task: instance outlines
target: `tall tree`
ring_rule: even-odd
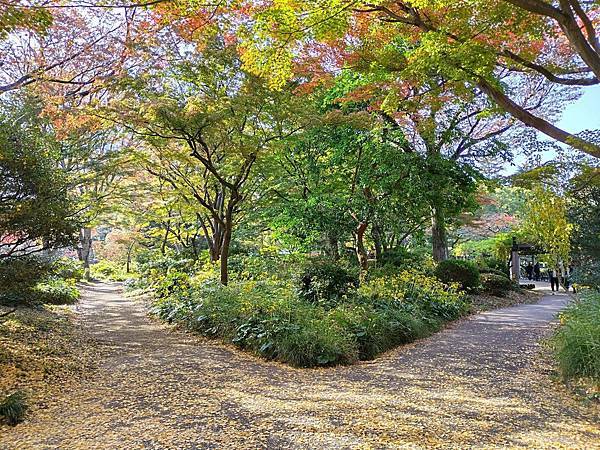
[[[143,75],[133,81],[123,96],[130,98],[114,104],[115,120],[119,121],[145,139],[152,149],[155,161],[162,161],[162,170],[154,172],[177,190],[185,191],[196,203],[208,220],[203,228],[213,251],[213,258],[220,261],[222,284],[228,283],[228,258],[236,217],[253,195],[252,185],[253,169],[257,161],[268,153],[275,142],[298,131],[303,110],[294,106],[302,101],[286,90],[275,92],[267,88],[261,80],[244,72],[234,47],[230,46],[218,36],[209,43],[200,54],[192,54],[151,77]]]
[[[488,96],[497,106],[529,127],[596,157],[600,157],[600,145],[594,135],[571,133],[558,127],[555,120],[533,112],[513,88],[525,79],[538,77],[570,90],[564,101],[576,97],[580,87],[599,84],[600,57],[595,23],[598,15],[598,5],[594,2],[563,0],[550,4],[541,0],[484,0],[473,2],[457,2],[434,0],[423,0],[368,2],[350,0],[306,1],[299,2],[283,1],[261,4],[237,12],[247,18],[232,25],[237,32],[247,26],[241,46],[245,67],[257,74],[270,79],[273,85],[284,83],[295,71],[309,77],[331,76],[332,69],[352,67],[361,62],[362,54],[355,49],[366,46],[376,51],[389,52],[390,60],[381,69],[394,72],[418,88],[432,76],[440,77],[455,93],[476,89]],[[205,9],[188,1],[187,20],[180,19],[182,26],[192,24],[194,18],[206,17]],[[214,14],[222,21],[230,12],[226,8],[222,15]],[[165,15],[174,14],[167,6],[160,11]],[[178,17],[183,9],[175,7]],[[510,79],[502,79],[508,71]],[[398,45],[404,48],[398,53]]]
[[[29,104],[12,104],[3,106],[0,112],[0,259],[26,255],[46,250],[67,246],[73,243],[78,224],[75,204],[69,193],[70,180],[67,173],[58,167],[61,156],[60,147],[47,124],[37,116],[37,110]]]

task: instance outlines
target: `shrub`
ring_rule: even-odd
[[[503,275],[499,275],[494,273],[483,273],[480,277],[482,286],[484,291],[485,292],[495,296],[502,297],[506,295],[513,287],[512,281]]]
[[[52,279],[39,283],[33,290],[32,295],[37,302],[47,304],[61,305],[72,304],[78,301],[80,297],[80,293],[75,284],[75,280]]]
[[[481,273],[494,273],[501,274],[508,277],[510,273],[508,264],[503,260],[499,258],[485,258],[478,261],[478,265]]]
[[[359,359],[371,359],[381,352],[426,335],[439,328],[444,321],[457,317],[467,309],[466,296],[454,286],[447,286],[438,280],[411,272],[406,272],[391,278],[370,281],[355,293],[344,298],[344,302],[332,303],[307,301],[300,297],[292,284],[274,279],[251,281],[233,280],[226,287],[213,280],[200,280],[192,278],[187,289],[176,290],[154,302],[153,312],[164,320],[179,323],[206,336],[217,337],[269,359],[275,359],[299,367],[326,366],[351,363]]]
[[[240,347],[251,350],[268,358],[273,358],[297,367],[323,366],[350,363],[358,358],[350,336],[328,318],[324,309],[318,306],[301,301],[295,296],[291,287],[281,283],[265,282],[233,282],[226,286],[208,282],[195,290],[193,301],[180,299],[175,317],[189,314],[186,320],[189,327],[206,335],[222,337]]]
[[[363,283],[359,290],[359,294],[375,304],[379,304],[386,308],[398,302],[408,303],[416,307],[430,317],[445,320],[454,320],[466,312],[469,306],[465,295],[459,291],[456,283],[445,284],[434,277],[428,276],[415,271],[404,271],[393,276],[382,277]]]
[[[330,312],[331,317],[352,336],[357,348],[359,359],[368,360],[375,358],[378,354],[395,347],[425,336],[439,327],[440,322],[434,319],[426,319],[421,311],[413,305],[401,301],[375,304],[368,301],[341,305]]]
[[[591,291],[585,291],[577,302],[568,307],[560,316],[561,324],[551,341],[555,356],[558,362],[560,371],[565,378],[579,377],[591,379],[600,384],[600,293]]]
[[[405,270],[414,269],[422,269],[430,265],[431,259],[428,254],[424,254],[410,251],[403,247],[395,247],[397,248],[387,250],[382,254],[381,263],[382,267],[388,265],[396,268]]]
[[[464,260],[449,259],[440,262],[436,268],[435,273],[436,277],[446,283],[458,282],[464,290],[468,291],[476,289],[480,284],[480,276],[478,268],[473,262]]]
[[[167,297],[174,294],[180,294],[189,289],[190,285],[190,276],[186,273],[173,270],[162,276],[158,277],[153,283],[155,292],[158,297]]]
[[[496,269],[488,268],[480,268],[479,270],[481,275],[486,274],[492,274],[503,277],[510,280],[510,279],[509,275],[508,275],[503,272]]]
[[[334,306],[356,289],[359,283],[358,273],[347,269],[334,262],[323,260],[314,260],[305,269],[299,280],[299,293],[301,298],[309,302],[328,307]]]
[[[82,279],[84,274],[83,264],[80,261],[69,258],[60,258],[55,260],[51,264],[51,272],[53,276],[58,278],[65,279],[73,279],[78,281]]]
[[[9,258],[0,261],[0,296],[3,292],[16,291],[24,292],[28,289],[33,287],[37,283],[50,275],[52,270],[52,266],[50,261],[43,258],[32,256],[27,257]]]
[[[108,260],[102,260],[97,263],[90,266],[94,278],[98,278],[113,281],[123,281],[128,278],[126,274],[122,265]]]
[[[3,416],[6,422],[10,425],[14,426],[23,420],[27,410],[26,397],[23,391],[16,391],[4,399],[0,404],[0,416]]]
[[[80,294],[76,287],[74,278],[64,279],[60,276],[70,276],[75,274],[72,270],[76,265],[60,260],[53,261],[41,258],[29,257],[0,262],[0,301],[4,303],[35,303],[58,304],[71,304],[79,300]]]

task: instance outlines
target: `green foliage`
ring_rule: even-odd
[[[5,398],[0,404],[0,414],[8,424],[13,426],[16,425],[24,419],[27,409],[26,396],[23,391],[16,391]]]
[[[116,262],[111,261],[107,260],[102,260],[90,266],[91,270],[92,278],[96,278],[113,281],[123,281],[128,278],[123,265]]]
[[[504,272],[496,269],[485,267],[487,268],[480,268],[479,270],[481,275],[486,274],[492,274],[503,277],[509,279],[511,277]]]
[[[442,282],[449,283],[458,282],[463,290],[470,291],[476,289],[480,284],[480,279],[479,270],[476,264],[470,261],[453,259],[448,259],[439,263],[435,270],[435,274]]]
[[[184,321],[188,327],[205,335],[222,338],[242,348],[250,350],[267,358],[274,359],[299,367],[322,366],[353,362],[357,357],[353,348],[351,338],[328,320],[326,311],[322,308],[299,300],[295,295],[291,286],[267,281],[259,282],[231,282],[227,287],[214,282],[204,283],[184,295],[174,295],[158,300],[153,310],[162,318],[173,321]]]
[[[500,297],[506,296],[509,291],[513,289],[513,284],[510,279],[503,274],[489,273],[482,273],[480,277],[483,291],[492,295]]]
[[[578,301],[568,307],[560,316],[561,324],[551,341],[555,356],[558,362],[561,373],[566,378],[580,377],[589,378],[600,384],[600,292],[588,291],[581,295]]]
[[[600,169],[584,166],[579,174],[571,180],[570,185],[568,209],[568,218],[574,225],[571,237],[571,246],[575,268],[573,279],[578,284],[591,287],[600,290]]]
[[[337,262],[325,260],[311,260],[300,276],[298,289],[301,298],[311,303],[319,304],[323,306],[334,306],[345,299],[349,295],[358,287],[359,279],[357,272],[343,267]]]
[[[21,256],[37,252],[43,248],[57,248],[73,244],[78,225],[75,220],[74,208],[68,193],[69,181],[67,172],[59,168],[60,147],[55,137],[46,131],[47,125],[38,118],[36,109],[29,105],[16,104],[0,107],[0,234],[0,257]]]
[[[391,276],[386,276],[372,279],[362,284],[358,291],[360,296],[385,308],[398,303],[409,303],[428,317],[445,321],[454,320],[468,311],[468,303],[464,294],[459,291],[457,283],[444,283],[434,277],[426,275],[414,270],[406,270]]]
[[[82,273],[79,263],[66,259],[51,260],[31,255],[27,257],[11,258],[0,261],[0,302],[12,304],[24,303],[67,304],[75,303],[81,296],[74,283]]]
[[[80,297],[80,293],[73,280],[66,280],[55,278],[37,284],[31,294],[35,302],[47,304],[61,305],[72,304],[76,303]]]
[[[508,264],[505,260],[498,258],[488,257],[490,258],[483,258],[477,261],[480,273],[495,273],[499,275],[503,275],[509,278],[509,269]]]
[[[421,252],[410,251],[404,247],[395,247],[397,248],[390,249],[384,252],[381,259],[381,266],[390,266],[395,269],[400,270],[420,269],[422,270],[432,266],[432,261],[429,249],[426,249],[427,253]]]
[[[84,272],[83,266],[81,262],[77,260],[69,258],[59,258],[51,262],[51,271],[54,276],[63,279],[70,279],[74,280],[79,281],[83,278]]]
[[[397,346],[407,343],[425,336],[438,329],[440,322],[434,319],[424,317],[423,313],[410,304],[401,302],[380,303],[376,306],[365,302],[349,303],[341,305],[330,312],[331,318],[351,335],[357,348],[359,360],[369,360],[374,358],[379,354]]]
[[[0,259],[0,296],[4,293],[16,291],[25,291],[34,287],[39,281],[44,279],[52,274],[52,263],[46,259],[31,255],[27,257]]]
[[[542,187],[537,187],[532,190],[524,215],[522,230],[524,234],[532,239],[533,243],[544,249],[551,268],[558,268],[560,264],[568,264],[570,260],[570,242],[573,226],[567,219],[567,208],[565,199]]]
[[[399,345],[427,335],[436,330],[446,321],[456,319],[468,309],[466,298],[453,287],[447,287],[433,278],[407,272],[393,278],[376,280],[360,288],[358,295],[349,295],[339,304],[307,301],[299,297],[291,284],[273,279],[258,281],[232,281],[226,287],[213,280],[198,281],[193,278],[187,288],[177,290],[155,301],[153,312],[164,320],[181,324],[204,335],[220,338],[269,359],[275,359],[299,367],[325,366],[351,363],[359,359],[371,359],[382,352]]]

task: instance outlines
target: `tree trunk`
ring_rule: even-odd
[[[368,225],[366,222],[361,222],[357,227],[354,234],[355,238],[355,244],[356,252],[361,272],[363,273],[367,271],[368,267],[368,258],[366,250],[364,243],[364,235]]]
[[[128,247],[126,266],[126,273],[128,274],[130,273],[131,257],[132,252],[134,245],[134,243],[133,243]]]
[[[161,246],[161,254],[164,255],[165,255],[166,247],[171,227],[171,222],[169,219],[166,224],[165,234],[164,235]]]
[[[372,237],[374,242],[375,248],[375,257],[378,264],[382,262],[383,248],[383,240],[382,238],[383,234],[379,225],[373,225],[372,230]]]
[[[229,251],[232,234],[232,223],[233,207],[229,206],[227,211],[224,223],[224,227],[223,238],[220,251],[220,274],[221,284],[226,285],[228,284],[228,261]]]
[[[432,210],[432,251],[433,259],[438,262],[448,259],[448,246],[445,222],[443,213],[439,208],[433,207]]]
[[[336,261],[339,260],[340,256],[339,251],[339,243],[337,237],[334,236],[330,234],[328,236],[328,253],[331,258]]]
[[[90,257],[92,246],[91,231],[92,231],[90,227],[80,228],[80,235],[79,233],[80,243],[80,247],[78,250],[78,256],[80,261],[82,261],[84,269],[84,280],[90,280]]]

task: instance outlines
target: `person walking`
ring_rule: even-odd
[[[533,266],[531,262],[529,262],[529,263],[526,267],[526,273],[529,281],[530,280],[531,282],[533,275]]]
[[[533,269],[534,273],[534,280],[536,281],[540,281],[541,275],[540,265],[539,262],[536,262]]]
[[[553,269],[549,271],[549,275],[552,293],[553,296],[555,292],[555,287],[557,293],[559,289],[559,283],[558,272],[555,267],[554,269]]]

